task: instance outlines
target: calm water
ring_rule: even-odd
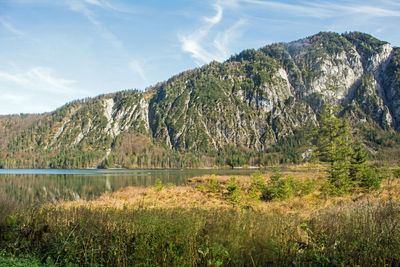
[[[186,184],[188,178],[209,174],[224,175],[248,175],[253,173],[257,170],[243,170],[239,169],[229,170],[71,170],[25,169],[0,169],[0,197],[9,199],[16,202],[24,204],[40,203],[51,202],[55,203],[61,200],[70,200],[91,199],[107,192],[112,192],[127,186],[146,186],[153,185],[158,178],[164,183],[172,183],[176,185],[182,185]]]

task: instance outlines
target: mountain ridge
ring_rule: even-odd
[[[356,132],[369,132],[365,129],[372,129],[382,136],[391,135],[396,141],[400,127],[400,49],[367,34],[356,32],[340,34],[329,32],[323,32],[296,41],[267,45],[257,50],[251,49],[245,50],[222,63],[212,62],[196,69],[183,72],[153,86],[146,91],[128,90],[69,103],[38,120],[37,124],[27,128],[13,139],[2,151],[1,167],[37,167],[66,168],[107,166],[140,167],[209,167],[215,165],[224,165],[229,161],[233,165],[252,164],[259,165],[302,160],[300,155],[308,149],[304,134],[307,129],[318,125],[318,113],[324,105],[341,106],[340,114],[350,121]],[[379,148],[373,145],[375,141],[371,136],[363,141],[370,147]]]

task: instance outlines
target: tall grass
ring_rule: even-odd
[[[59,265],[75,264],[83,266],[91,265],[124,266],[138,265],[143,266],[218,266],[311,265],[359,265],[400,265],[400,205],[395,202],[366,202],[348,206],[334,207],[314,213],[306,221],[297,216],[278,212],[268,214],[247,209],[184,209],[180,208],[162,209],[144,209],[127,207],[123,209],[100,208],[85,206],[66,208],[58,206],[44,206],[35,210],[25,211],[16,216],[11,214],[5,222],[0,241],[0,250],[17,255],[31,255],[43,262]]]

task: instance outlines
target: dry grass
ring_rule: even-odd
[[[384,181],[380,190],[371,192],[354,192],[353,194],[337,197],[327,197],[317,189],[309,194],[297,196],[285,200],[264,202],[248,198],[246,191],[250,183],[251,176],[236,176],[242,187],[243,191],[240,204],[233,204],[228,200],[227,191],[212,193],[205,189],[208,183],[213,179],[225,186],[230,176],[212,176],[208,175],[189,179],[191,186],[177,186],[165,187],[161,190],[157,190],[152,187],[127,187],[115,192],[106,194],[95,200],[90,201],[66,202],[59,204],[59,208],[63,208],[88,207],[94,209],[110,208],[119,209],[129,208],[164,209],[178,208],[189,209],[195,208],[202,209],[220,208],[227,209],[234,207],[254,210],[268,214],[292,214],[307,219],[317,212],[333,207],[344,207],[377,201],[382,202],[395,201],[400,200],[400,180],[394,179]],[[312,179],[316,181],[318,189],[325,180],[320,172],[308,172],[282,173],[284,177],[290,176],[299,181],[304,181],[307,179]],[[271,174],[263,174],[263,179],[268,180]]]
[[[193,187],[175,186],[173,187],[167,187],[160,191],[156,190],[151,187],[127,187],[113,193],[103,195],[99,199],[91,201],[65,202],[59,205],[65,208],[83,206],[95,208],[109,208],[122,209],[127,207],[132,208],[159,208],[163,209],[172,208],[183,208],[187,209],[196,208],[226,208],[231,206],[224,198],[223,194],[206,192]]]
[[[302,182],[308,178],[311,179],[315,179],[326,176],[326,173],[318,171],[309,171],[307,172],[281,172],[282,175],[286,177],[291,176],[298,180]],[[220,175],[221,176],[211,175],[205,175],[203,176],[199,176],[188,179],[189,184],[204,184],[210,182],[214,177],[217,182],[222,184],[226,184],[227,182],[232,176]],[[235,176],[242,187],[247,188],[251,181],[251,176]],[[265,173],[261,175],[265,180],[269,180],[273,173]]]
[[[251,199],[246,191],[251,177],[237,177],[242,185],[241,202],[233,204],[229,200],[227,189],[211,194],[206,185],[213,177],[204,176],[193,179],[193,186],[172,187],[157,185],[153,187],[128,187],[113,193],[106,194],[94,201],[65,202],[57,205],[44,205],[34,212],[28,211],[3,225],[4,236],[0,234],[0,250],[5,247],[13,255],[27,254],[35,256],[43,262],[49,259],[57,265],[104,266],[217,266],[218,262],[225,266],[288,266],[292,265],[307,266],[396,266],[400,265],[400,207],[398,203],[400,192],[400,179],[385,180],[381,190],[369,193],[358,192],[340,197],[327,197],[318,190],[318,186],[308,194],[302,193],[287,200],[263,201]],[[322,184],[326,179],[320,177],[319,172],[285,174],[301,181],[311,178]],[[225,185],[229,176],[215,176],[215,180]],[[264,175],[264,179],[269,179],[269,175]]]

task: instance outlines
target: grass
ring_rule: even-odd
[[[299,191],[288,199],[267,202],[248,197],[246,192],[251,184],[251,177],[238,177],[231,179],[217,176],[196,178],[193,186],[180,187],[159,185],[146,188],[130,187],[105,195],[94,201],[67,202],[56,205],[44,205],[35,209],[21,210],[9,206],[3,209],[5,215],[0,223],[0,262],[25,261],[30,259],[36,264],[63,266],[133,266],[255,266],[274,265],[329,266],[358,265],[365,266],[400,265],[400,206],[398,200],[400,192],[400,183],[395,179],[385,181],[380,190],[371,193],[357,192],[339,197],[329,197],[318,189],[325,179],[318,173],[301,173],[291,178],[302,184],[315,179],[315,187],[308,191]],[[208,181],[219,182],[222,190],[210,190],[207,185]],[[7,202],[3,198],[0,207]],[[265,174],[265,182],[270,178]],[[282,174],[286,179],[289,174]]]

